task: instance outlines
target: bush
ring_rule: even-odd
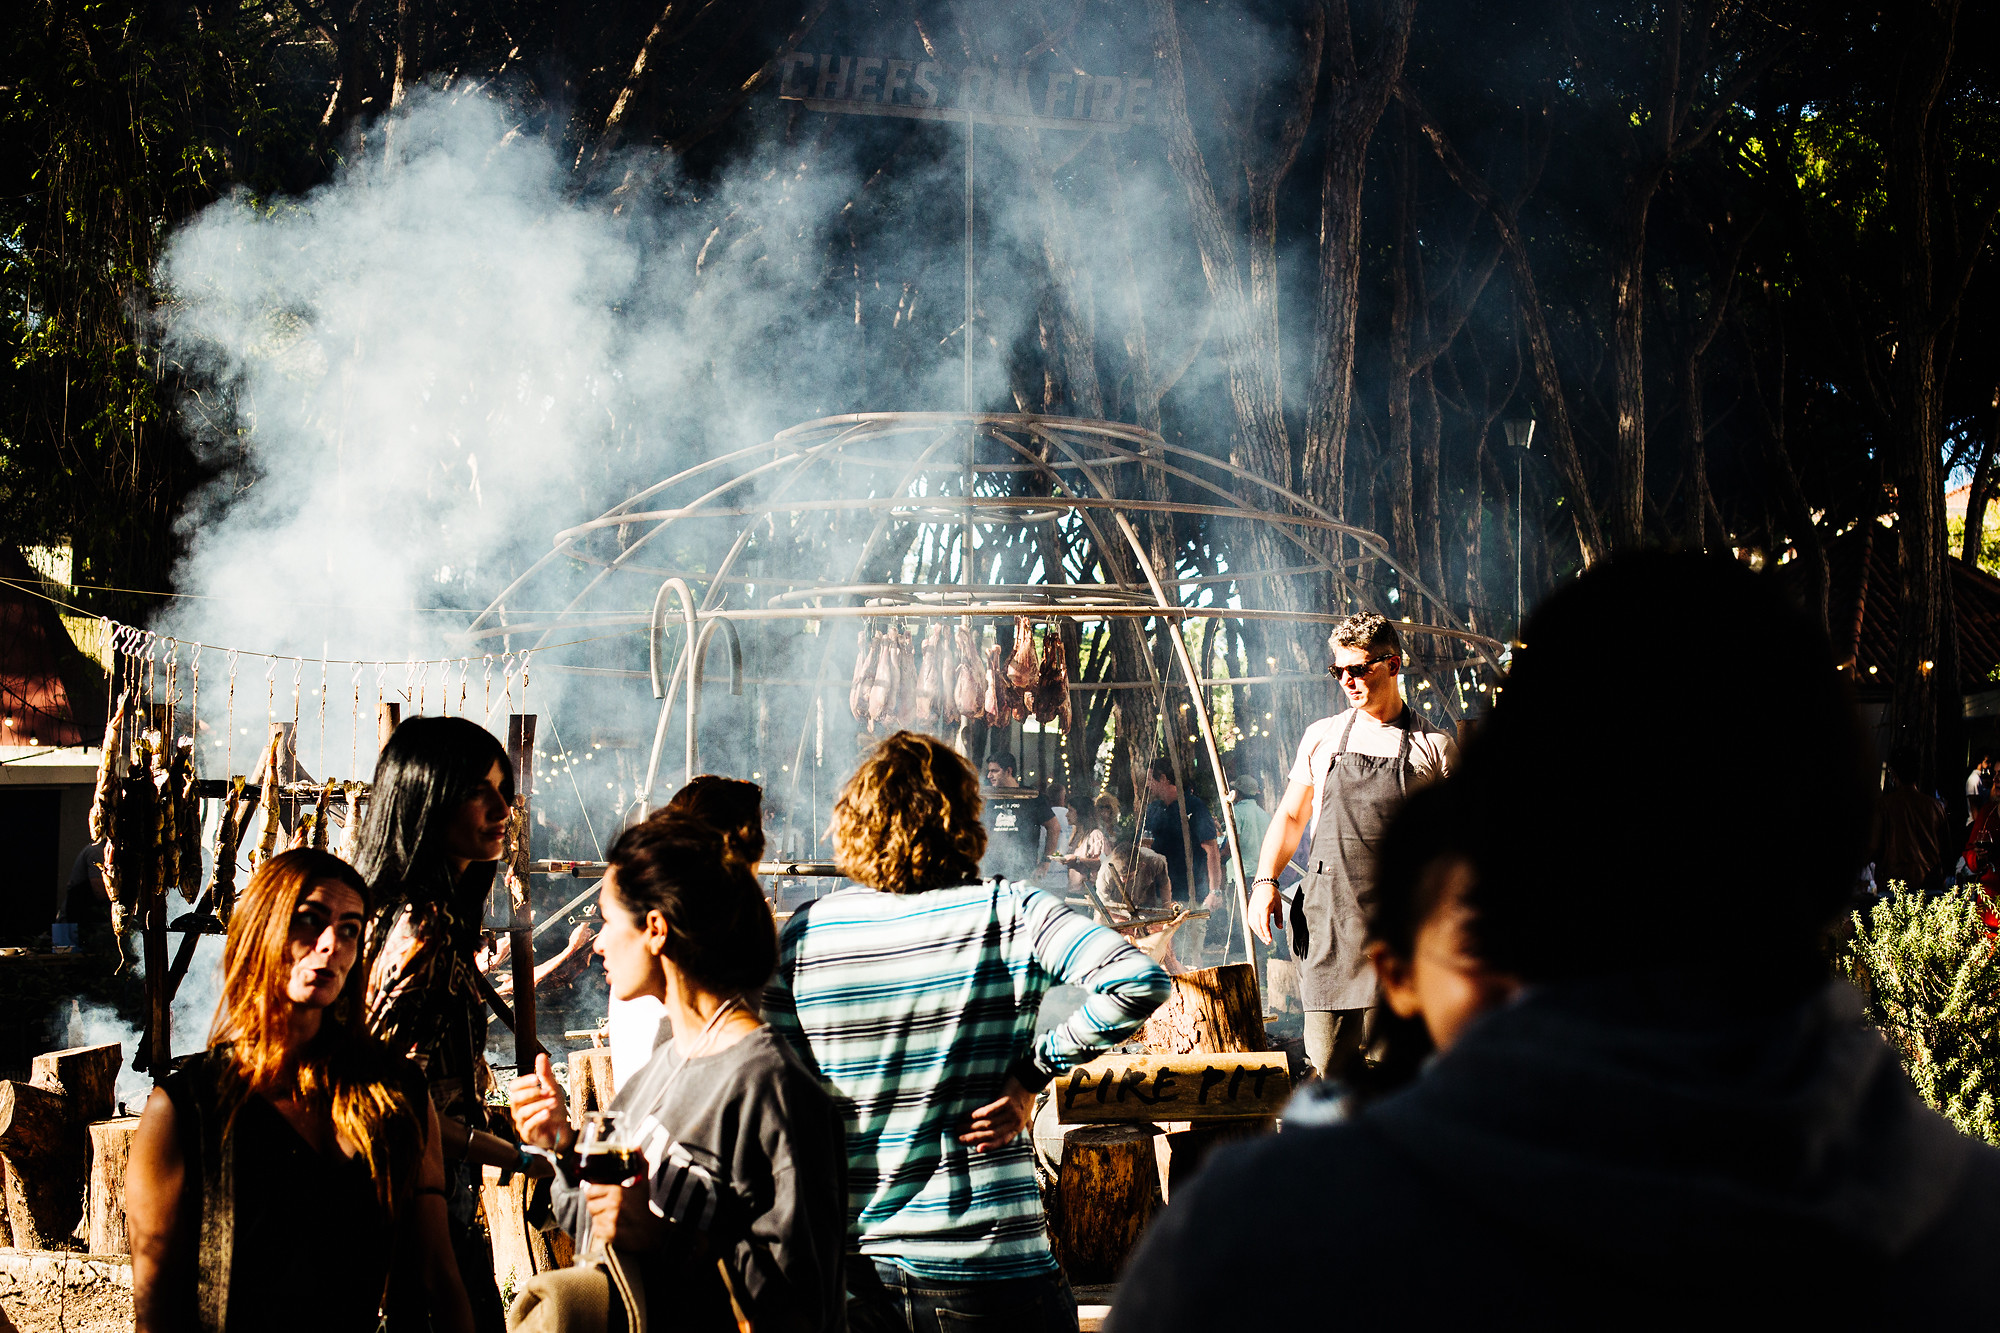
[[[1855,935],[1841,961],[1866,998],[1870,1014],[1896,1048],[1921,1098],[1966,1133],[2000,1145],[2000,951],[1985,924],[1977,891],[1966,887],[1930,897],[1901,892],[1854,916]]]

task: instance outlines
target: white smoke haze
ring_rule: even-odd
[[[436,661],[469,651],[455,635],[565,528],[698,460],[755,444],[801,421],[842,412],[956,409],[962,404],[963,127],[798,113],[794,103],[752,107],[757,133],[724,167],[696,183],[651,151],[631,151],[609,176],[640,184],[612,195],[580,189],[561,145],[525,129],[502,96],[422,91],[366,135],[326,184],[299,198],[232,197],[205,210],[170,240],[160,272],[160,341],[200,386],[185,415],[221,474],[198,504],[177,586],[190,594],[155,628],[202,643],[303,657],[304,665],[245,660],[229,731],[233,772],[252,766],[265,712],[288,721],[298,673],[301,759],[319,777],[372,767],[374,697],[419,692],[408,659],[429,659],[424,712],[486,703],[482,665],[444,687]],[[1151,125],[1113,135],[980,128],[974,407],[1010,411],[1042,388],[1010,380],[1009,359],[1037,339],[1051,219],[1095,331],[1107,414],[1132,419],[1132,389],[1123,371],[1131,309],[1142,311],[1156,377],[1219,344],[1182,197]],[[600,730],[651,740],[655,707],[644,684],[541,673],[529,703],[575,754]],[[629,797],[646,755],[605,751],[562,771],[560,787],[589,812],[600,844]],[[1218,358],[1197,357],[1165,406],[1221,455],[1232,423],[1217,393]],[[752,676],[811,678],[825,640],[776,624],[744,632]],[[1246,70],[1279,40],[1251,21],[1184,16],[1188,37]],[[509,619],[558,611],[591,571],[557,568],[528,586]],[[643,669],[642,636],[623,631],[545,661]],[[1097,69],[1148,73],[1143,25],[1098,36]],[[773,714],[757,721],[765,758],[791,754],[802,719]],[[852,753],[844,707],[827,717],[833,782]],[[651,564],[712,567],[719,549],[647,549]],[[216,658],[204,657],[203,723],[218,728]],[[820,50],[889,51],[906,44],[814,35]],[[725,737],[704,735],[705,766],[740,769]],[[670,728],[660,786],[669,791],[679,772],[679,723]],[[318,731],[320,657],[389,665],[330,668]],[[834,547],[834,568],[791,572],[845,575],[854,555]],[[608,613],[647,609],[613,597],[588,604]],[[1310,327],[1286,328],[1291,351],[1307,347]],[[211,745],[204,771],[222,771],[223,747]]]

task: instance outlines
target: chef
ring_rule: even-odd
[[[1304,1011],[1306,1057],[1322,1077],[1339,1077],[1362,1045],[1365,1016],[1376,1000],[1376,979],[1364,953],[1364,918],[1359,898],[1372,884],[1376,846],[1404,796],[1414,787],[1448,773],[1454,759],[1451,741],[1404,703],[1399,687],[1403,650],[1394,624],[1378,613],[1361,613],[1339,622],[1330,638],[1333,674],[1349,704],[1346,711],[1313,723],[1303,734],[1285,793],[1262,842],[1250,906],[1252,930],[1268,945],[1280,907],[1278,875],[1309,828],[1311,832],[1305,875],[1289,908],[1289,924]]]

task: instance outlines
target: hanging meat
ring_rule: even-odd
[[[865,719],[872,731],[880,724],[892,725],[902,694],[902,661],[894,639],[894,630],[877,636],[874,671],[868,687]]]
[[[925,633],[922,660],[918,669],[913,711],[908,724],[924,729],[940,718],[945,702],[945,693],[942,683],[942,660],[945,654],[942,626],[933,624]]]
[[[1037,682],[1030,696],[1033,713],[1037,721],[1045,725],[1055,721],[1060,730],[1067,731],[1070,723],[1070,712],[1065,644],[1059,627],[1049,626],[1043,637]]]
[[[898,667],[898,679],[894,723],[903,727],[922,727],[928,725],[931,714],[919,707],[918,696],[921,683],[916,647],[916,634],[914,630],[895,632],[895,649]]]
[[[952,633],[954,645],[951,679],[948,684],[954,706],[961,717],[969,718],[976,717],[981,713],[984,700],[984,690],[980,677],[980,659],[970,626],[961,620]]]
[[[1015,621],[1015,646],[1005,665],[1006,682],[1016,690],[1024,694],[1035,687],[1039,679],[1039,665],[1035,657],[1034,644],[1035,632],[1032,624],[1026,616],[1016,616]]]
[[[850,693],[850,711],[857,721],[865,722],[869,720],[868,705],[869,690],[873,683],[876,661],[880,648],[880,640],[871,629],[863,627],[857,638],[857,656]]]

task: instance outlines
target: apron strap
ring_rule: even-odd
[[[1413,711],[1406,701],[1396,724],[1402,733],[1397,758],[1397,771],[1399,791],[1406,794],[1408,764],[1414,736]],[[1331,779],[1332,769],[1338,758],[1347,751],[1358,708],[1349,707],[1336,747],[1328,762],[1326,772],[1322,778],[1322,786]]]

